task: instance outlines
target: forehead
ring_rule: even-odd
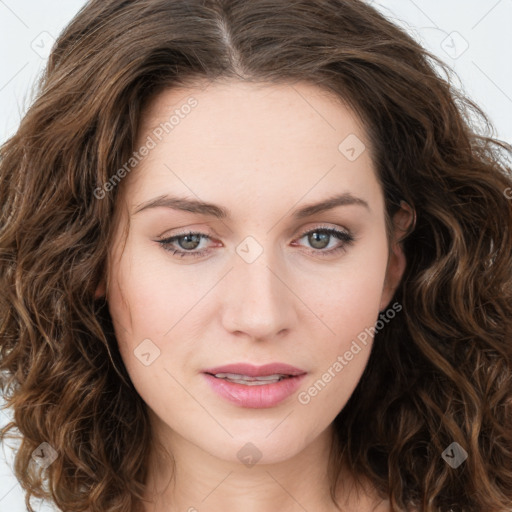
[[[139,135],[143,135],[171,121],[167,126],[166,134],[172,130],[174,140],[191,140],[187,135],[186,125],[192,123],[187,118],[192,118],[197,135],[205,143],[224,145],[229,144],[225,136],[230,135],[230,143],[245,142],[249,136],[253,146],[261,142],[281,144],[272,138],[278,134],[283,142],[309,139],[313,143],[318,144],[320,138],[324,138],[326,132],[355,133],[364,137],[364,131],[358,118],[344,102],[333,94],[312,84],[301,82],[293,84],[252,83],[232,80],[225,80],[192,87],[169,88],[159,93],[147,106],[142,115]]]
[[[237,81],[222,81],[198,86],[166,89],[153,98],[143,112],[137,140],[137,148],[151,141],[152,148],[128,178],[138,186],[132,188],[133,201],[142,201],[153,195],[178,188],[182,192],[203,197],[229,192],[241,195],[247,192],[273,201],[273,191],[290,194],[298,199],[309,191],[321,193],[332,192],[335,186],[339,192],[367,192],[371,195],[376,183],[367,137],[361,121],[346,104],[326,91],[308,83],[280,84],[249,83]]]

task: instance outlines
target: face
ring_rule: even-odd
[[[374,170],[365,133],[352,111],[313,85],[259,85],[220,81],[205,88],[170,89],[157,96],[144,113],[136,147],[150,148],[137,167],[123,180],[116,236],[109,257],[109,280],[96,293],[105,292],[123,361],[137,391],[148,406],[156,431],[170,439],[182,439],[223,460],[240,461],[248,442],[257,447],[262,464],[285,460],[302,451],[327,429],[354,391],[369,357],[372,341],[370,331],[389,302],[406,265],[400,247],[388,244],[385,228],[384,198]],[[172,129],[162,130],[173,114]]]

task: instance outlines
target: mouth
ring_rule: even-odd
[[[276,406],[294,393],[300,385],[307,372],[298,368],[282,363],[274,363],[258,367],[248,364],[240,363],[204,370],[203,372],[210,387],[215,393],[227,401],[240,407],[251,408],[267,408]]]

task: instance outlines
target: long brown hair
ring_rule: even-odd
[[[512,209],[511,146],[494,138],[486,114],[452,87],[450,71],[403,31],[360,0],[90,0],[59,37],[39,83],[38,94],[16,132],[0,149],[0,360],[3,393],[15,416],[2,433],[2,439],[16,427],[21,442],[15,458],[15,471],[26,492],[27,507],[31,495],[50,498],[64,511],[133,511],[143,495],[151,436],[146,406],[134,388],[121,360],[106,304],[93,294],[105,271],[119,186],[98,194],[133,154],[140,116],[149,99],[165,88],[222,78],[278,83],[309,82],[333,93],[352,107],[364,123],[371,145],[372,157],[384,192],[388,220],[404,199],[416,209],[416,229],[402,242],[408,266],[394,298],[404,309],[376,335],[370,359],[356,390],[335,421],[336,437],[330,463],[331,493],[334,500],[341,465],[370,481],[397,511],[414,506],[424,511],[503,511],[512,500]],[[46,441],[59,455],[45,470],[32,462],[31,453]],[[468,453],[466,461],[454,470],[441,455],[455,441]]]

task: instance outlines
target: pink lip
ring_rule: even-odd
[[[249,364],[239,363],[209,369],[202,371],[208,383],[215,392],[232,403],[241,407],[252,408],[266,408],[275,406],[287,398],[297,390],[306,373],[305,371],[283,363],[274,363],[257,367]],[[235,383],[213,376],[218,373],[232,373],[254,377],[281,374],[290,376],[278,382],[252,386]]]

